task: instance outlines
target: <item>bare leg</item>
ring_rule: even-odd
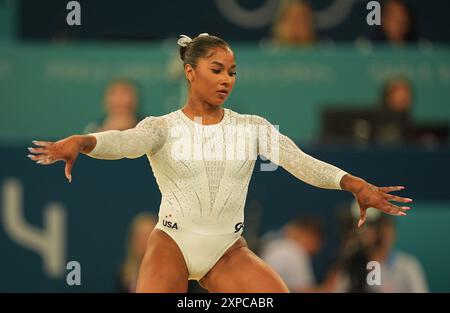
[[[252,252],[247,246],[245,241],[242,237],[238,242],[229,249],[216,264],[200,281],[202,286],[212,292],[239,293],[284,293],[289,292],[288,288],[276,272],[270,268],[267,264]]]
[[[164,232],[159,229],[155,228],[150,235],[147,248],[141,264],[137,283],[136,292],[185,293],[188,287],[188,270],[182,254],[178,246],[172,238]]]

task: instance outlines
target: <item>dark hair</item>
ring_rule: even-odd
[[[197,64],[198,58],[203,58],[208,57],[208,53],[211,49],[216,48],[230,48],[227,42],[220,38],[215,36],[208,35],[196,36],[186,47],[180,47],[180,57],[183,62],[183,65],[190,64],[195,68]]]
[[[318,237],[323,238],[325,234],[324,233],[324,227],[322,219],[321,220],[318,216],[312,215],[303,215],[296,218],[292,221],[289,223],[293,226],[297,228],[305,230],[313,233],[317,235]]]

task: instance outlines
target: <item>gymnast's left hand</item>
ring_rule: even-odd
[[[413,201],[412,199],[393,195],[389,193],[405,189],[405,186],[400,186],[378,187],[363,180],[363,179],[349,175],[345,175],[341,183],[343,189],[346,190],[351,191],[356,199],[360,209],[360,218],[358,223],[358,227],[362,226],[366,220],[368,208],[375,208],[387,214],[398,216],[405,216],[407,211],[411,209],[409,206],[398,206],[390,202],[392,201],[400,203],[409,203]]]

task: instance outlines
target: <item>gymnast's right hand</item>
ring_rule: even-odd
[[[34,147],[29,147],[28,149],[32,154],[27,155],[29,158],[39,164],[44,165],[49,165],[59,161],[63,161],[66,163],[65,168],[65,175],[69,182],[73,181],[71,173],[74,164],[80,152],[89,153],[95,147],[96,141],[95,137],[91,136],[84,136],[74,135],[58,141],[57,142],[39,141],[33,141]]]

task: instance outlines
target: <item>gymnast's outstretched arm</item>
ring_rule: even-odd
[[[377,187],[369,183],[363,179],[352,175],[342,170],[337,167],[314,158],[304,152],[289,138],[281,133],[265,119],[261,117],[255,116],[253,120],[258,126],[263,126],[265,130],[259,131],[258,140],[258,153],[263,156],[282,167],[299,179],[309,184],[320,188],[344,190],[352,193],[359,204],[361,217],[357,226],[361,226],[365,221],[366,217],[366,210],[370,207],[376,208],[388,214],[395,215],[406,215],[405,211],[409,210],[409,207],[400,207],[391,203],[390,201],[406,203],[412,202],[412,199],[400,197],[389,194],[389,192],[405,189],[403,186]]]
[[[39,164],[48,165],[58,161],[66,161],[65,174],[70,183],[72,179],[71,171],[79,153],[84,153],[94,158],[101,159],[114,160],[124,158],[136,158],[146,154],[154,154],[162,147],[166,139],[167,133],[167,128],[166,123],[161,117],[148,117],[143,120],[134,128],[123,131],[116,130],[94,133],[86,135],[74,135],[56,142],[40,141],[33,141],[36,147],[28,148],[31,153],[28,157]]]

